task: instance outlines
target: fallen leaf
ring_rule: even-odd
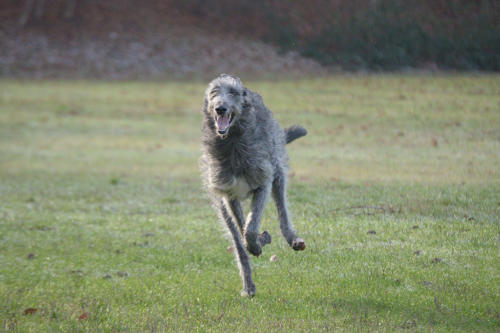
[[[438,257],[434,257],[436,258],[433,258],[431,262],[435,264],[435,263],[439,263],[442,262],[442,259]]]
[[[401,328],[405,329],[406,330],[416,327],[416,325],[417,325],[415,320],[408,320],[404,322],[401,326]]]
[[[436,138],[434,137],[432,137],[431,140],[433,146],[436,147],[438,146],[438,142]]]
[[[83,320],[88,318],[88,312],[85,312],[79,316],[78,319],[79,320]]]
[[[34,259],[35,258],[35,254],[31,253],[30,252],[27,256],[27,259],[30,260]]]
[[[23,314],[26,315],[30,315],[35,313],[35,311],[36,313],[38,309],[36,308],[28,308],[24,310]]]
[[[83,271],[79,270],[71,270],[70,273],[78,276],[83,276]]]
[[[274,262],[278,261],[278,259],[277,255],[272,255],[269,260],[272,262]]]
[[[53,229],[52,228],[45,226],[41,225],[43,226],[36,226],[29,229],[32,230],[45,231],[49,231]]]

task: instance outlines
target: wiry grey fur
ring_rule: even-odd
[[[285,144],[308,133],[303,127],[295,126],[283,130],[264,104],[261,96],[245,88],[238,77],[222,74],[210,83],[205,93],[203,112],[202,143],[203,154],[200,160],[200,166],[205,185],[209,192],[220,217],[229,230],[234,244],[235,254],[243,283],[242,296],[254,296],[256,289],[252,279],[250,259],[247,251],[256,256],[261,254],[263,246],[271,242],[271,236],[265,231],[259,234],[261,219],[264,207],[271,193],[276,205],[282,234],[294,250],[305,250],[305,242],[298,237],[290,221],[286,203],[287,154],[285,148]],[[251,196],[250,212],[245,220],[240,201]]]

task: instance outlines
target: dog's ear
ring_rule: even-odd
[[[243,86],[243,84],[240,78],[236,76],[232,76],[232,77],[236,82],[242,86]]]
[[[242,96],[243,101],[242,105],[242,109],[245,110],[246,110],[250,109],[250,105],[251,105],[250,99],[251,97],[249,92],[247,88],[245,87],[243,87]]]
[[[205,115],[209,116],[208,107],[208,100],[206,96],[205,95],[204,100],[202,111]]]

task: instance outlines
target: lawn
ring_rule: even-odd
[[[0,80],[0,331],[208,332],[339,331],[500,331],[500,75],[347,75],[312,79],[247,81],[248,88],[259,92],[282,125],[303,124],[310,133],[288,147],[291,168],[289,198],[293,222],[308,246],[304,252],[294,253],[280,235],[274,206],[269,204],[263,217],[263,229],[270,232],[274,240],[253,263],[257,295],[251,299],[240,297],[241,281],[225,232],[202,189],[199,173],[201,110],[205,82],[145,82],[35,81]]]

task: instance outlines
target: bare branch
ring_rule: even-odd
[[[67,0],[65,10],[63,16],[66,19],[70,19],[73,17],[75,8],[76,6],[76,0]]]
[[[24,8],[22,13],[18,21],[19,26],[24,27],[28,20],[32,11],[33,5],[35,0],[26,0]]]
[[[39,19],[43,16],[45,0],[37,0],[35,11],[35,16],[38,20]]]

